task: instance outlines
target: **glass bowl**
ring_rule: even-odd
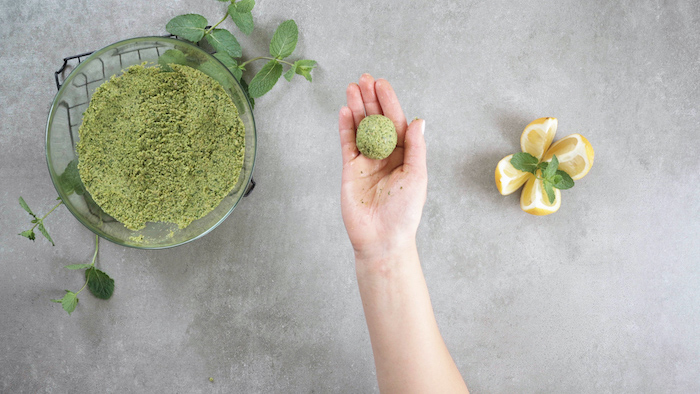
[[[253,187],[252,176],[256,153],[256,133],[254,120],[250,104],[239,83],[223,64],[201,48],[176,39],[160,37],[138,37],[114,43],[95,52],[73,69],[60,88],[51,106],[46,129],[46,156],[51,179],[61,199],[72,214],[85,226],[99,236],[121,245],[144,249],[159,249],[177,246],[202,237],[220,224],[234,209],[243,196]],[[76,149],[83,112],[87,109],[90,99],[96,88],[114,75],[121,75],[127,67],[148,62],[147,66],[157,66],[159,57],[169,50],[181,51],[187,60],[186,64],[207,74],[219,82],[230,96],[237,107],[245,128],[245,152],[242,170],[234,188],[214,210],[180,230],[175,224],[149,221],[144,229],[133,231],[105,213],[92,199],[80,180],[77,169],[78,155]]]

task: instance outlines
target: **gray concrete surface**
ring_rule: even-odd
[[[131,36],[160,34],[173,15],[195,11],[215,20],[225,8],[216,1],[126,2],[0,0],[0,197],[0,393],[78,392],[189,393],[230,392],[358,393],[377,391],[370,345],[354,275],[352,253],[343,228],[339,207],[340,158],[335,124],[347,84],[366,72],[391,80],[409,117],[426,117],[430,182],[418,243],[440,330],[473,393],[577,393],[700,393],[700,113],[700,6],[696,0],[660,1],[375,1],[369,2],[259,1],[254,12],[257,28],[249,38],[239,34],[247,58],[264,53],[275,26],[287,17],[297,20],[301,41],[294,56],[319,60],[312,85],[301,79],[278,84],[254,109],[259,132],[255,190],[219,228],[199,241],[167,251],[140,251],[102,242],[98,264],[117,281],[114,296],[106,302],[85,294],[72,317],[48,300],[81,285],[81,275],[61,268],[68,263],[89,262],[93,248],[91,234],[62,207],[46,222],[57,246],[38,239],[34,244],[18,236],[29,220],[16,201],[21,194],[36,211],[47,212],[56,195],[46,169],[43,138],[47,113],[55,91],[53,76],[63,57],[95,49]],[[518,195],[499,196],[492,177],[498,159],[519,150],[519,136],[526,123],[541,116],[559,117],[558,138],[578,132],[589,138],[597,154],[592,172],[564,195],[558,214],[535,218],[519,211]]]

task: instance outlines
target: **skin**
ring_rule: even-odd
[[[375,81],[370,74],[362,74],[358,84],[352,82],[347,89],[347,106],[341,109],[339,115],[339,129],[343,163],[341,190],[341,210],[346,229],[354,250],[356,274],[372,346],[380,391],[384,393],[468,393],[467,387],[448,351],[437,326],[419,259],[416,243],[416,233],[426,198],[427,184],[426,147],[423,135],[426,121],[417,118],[408,125],[394,90],[385,79]],[[379,113],[390,118],[396,127],[398,139],[397,147],[389,157],[381,160],[372,160],[360,154],[355,144],[356,129],[363,117]]]

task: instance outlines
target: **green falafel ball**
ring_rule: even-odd
[[[357,129],[356,138],[356,145],[359,151],[365,156],[371,159],[383,159],[389,156],[393,151],[397,144],[397,135],[395,127],[392,121],[388,118],[382,115],[371,115],[364,118],[360,123]]]

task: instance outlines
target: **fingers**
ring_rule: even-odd
[[[427,173],[426,160],[426,146],[424,136],[425,120],[421,119],[413,120],[408,126],[405,135],[404,162],[404,166],[409,168],[409,170],[414,170]]]
[[[378,79],[375,84],[375,89],[377,97],[384,115],[392,120],[395,126],[397,133],[398,141],[397,145],[400,147],[404,147],[404,139],[407,126],[407,122],[395,92],[389,82],[383,79]]]
[[[360,122],[365,116],[365,109],[360,88],[357,83],[352,83],[347,86],[346,93],[347,105],[352,114],[354,121],[354,128],[356,129]]]
[[[379,114],[379,115],[383,114],[381,105],[377,98],[375,87],[375,81],[373,77],[369,74],[365,73],[360,78],[359,85],[365,110],[367,116],[372,115]]]
[[[357,149],[355,141],[355,126],[353,117],[354,115],[352,111],[347,107],[343,107],[339,112],[339,129],[341,149],[343,164],[345,164],[359,155],[359,151]]]

